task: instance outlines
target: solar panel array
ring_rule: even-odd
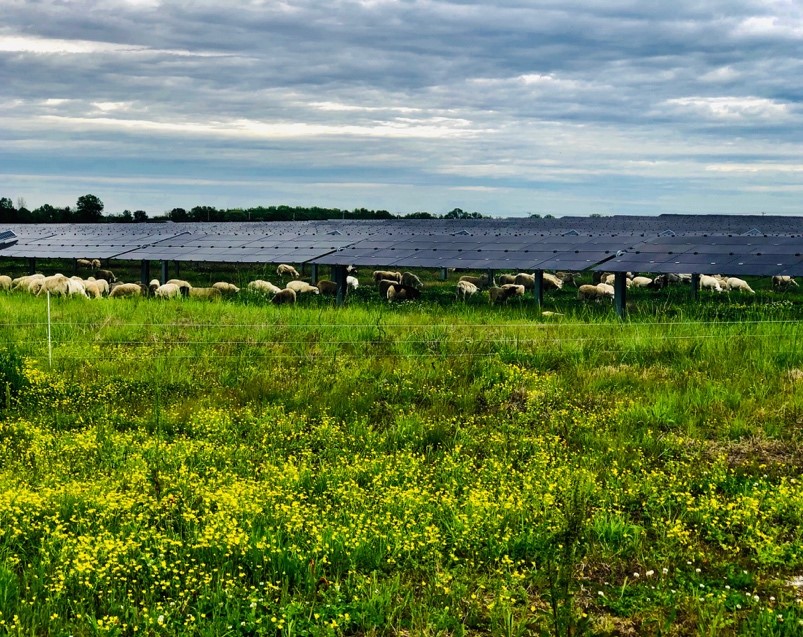
[[[52,224],[8,226],[17,236],[17,243],[1,249],[0,256],[23,258],[99,258],[103,259],[253,263],[305,263],[400,268],[416,267],[529,271],[601,269],[612,271],[669,272],[718,272],[726,274],[803,274],[803,217],[781,217],[706,215],[663,215],[656,217],[617,216],[611,217],[564,217],[556,219],[410,220],[340,220],[285,222],[125,224]]]

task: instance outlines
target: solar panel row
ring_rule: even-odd
[[[11,227],[18,236],[17,244],[5,247],[2,256],[32,258],[100,258],[105,259],[255,263],[314,263],[324,265],[344,265],[511,270],[580,270],[589,268],[612,271],[669,272],[719,272],[727,274],[803,274],[803,239],[789,230],[803,230],[803,218],[783,217],[783,233],[766,237],[752,226],[739,236],[726,231],[741,230],[755,222],[754,218],[717,216],[705,217],[664,215],[660,217],[564,218],[557,220],[434,220],[344,221],[211,224],[20,225]],[[570,222],[576,227],[565,229]]]

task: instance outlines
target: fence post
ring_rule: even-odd
[[[52,368],[52,350],[51,327],[51,305],[50,300],[51,296],[49,290],[47,290],[47,330],[48,346],[49,368],[53,369]]]

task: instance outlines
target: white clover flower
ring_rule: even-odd
[[[639,578],[640,576],[639,572],[634,572],[633,575],[634,578]]]
[[[668,568],[664,567],[662,570],[662,572],[664,575],[668,574],[669,570]]]

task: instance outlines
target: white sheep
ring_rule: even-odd
[[[520,284],[505,284],[501,286],[489,288],[489,300],[491,304],[506,302],[511,298],[518,296],[524,296],[526,292],[525,286]]]
[[[108,296],[110,289],[108,281],[104,279],[96,279],[93,277],[89,277],[86,281],[87,283],[94,284],[103,296]]]
[[[12,280],[10,276],[6,275],[0,275],[0,290],[4,290],[6,291],[11,290]]]
[[[35,281],[41,280],[45,278],[43,274],[37,273],[35,274],[18,277],[12,280],[12,290],[18,289],[25,292],[31,292],[31,284]]]
[[[359,287],[359,282],[357,278],[357,277],[349,275],[346,279],[347,287],[348,287],[355,290]]]
[[[630,279],[631,284],[636,287],[646,288],[649,287],[653,287],[653,279],[643,276],[636,276],[632,279]]]
[[[750,294],[755,294],[754,290],[750,287],[748,283],[742,279],[734,277],[730,277],[727,279],[728,289],[742,292],[746,292]]]
[[[402,274],[399,272],[383,271],[373,271],[373,278],[374,282],[378,284],[381,280],[390,280],[398,283],[402,283]]]
[[[213,283],[212,287],[220,290],[222,294],[227,295],[234,295],[240,292],[240,288],[233,284],[228,282],[221,282],[223,281]]]
[[[791,287],[799,287],[799,286],[795,279],[788,275],[774,275],[771,280],[773,289],[778,290],[787,290]]]
[[[297,294],[320,294],[321,290],[317,287],[311,285],[304,281],[294,280],[286,283],[285,289],[291,289]]]
[[[479,289],[484,289],[488,287],[490,283],[489,278],[487,274],[484,274],[480,276],[475,276],[465,275],[460,277],[458,281],[465,281],[469,282],[473,284]]]
[[[274,295],[281,291],[281,288],[265,280],[258,279],[248,283],[247,289],[253,292],[257,292],[261,293]]]
[[[515,284],[516,275],[512,274],[500,274],[497,280],[498,285],[511,284]]]
[[[154,292],[154,297],[164,299],[181,298],[182,294],[181,288],[177,284],[168,282],[158,287]]]
[[[39,296],[43,293],[49,292],[51,296],[67,296],[70,292],[69,280],[64,274],[55,274],[33,282],[31,288],[32,292],[35,286],[36,290],[35,294]]]
[[[723,292],[722,287],[719,281],[716,277],[709,275],[700,275],[699,284],[699,288],[702,290],[710,290],[719,293]]]
[[[141,296],[142,294],[142,288],[139,284],[131,283],[123,283],[112,288],[109,294],[109,298],[121,298]]]
[[[179,288],[182,295],[188,296],[192,286],[189,282],[185,280],[175,279],[171,279],[166,282],[166,284],[174,284]]]
[[[280,264],[277,268],[277,273],[282,279],[285,275],[289,275],[296,279],[300,278],[301,275],[299,273],[293,266],[286,264]]]
[[[462,281],[458,281],[456,291],[456,297],[461,298],[465,301],[468,297],[472,296],[478,292],[479,288],[473,283],[469,281]]]
[[[614,287],[604,283],[600,283],[596,285],[588,284],[581,285],[578,289],[578,300],[590,300],[599,301],[605,299],[612,299],[614,295]]]
[[[222,293],[219,288],[211,287],[193,287],[189,289],[189,297],[206,300],[218,300],[222,298]]]

